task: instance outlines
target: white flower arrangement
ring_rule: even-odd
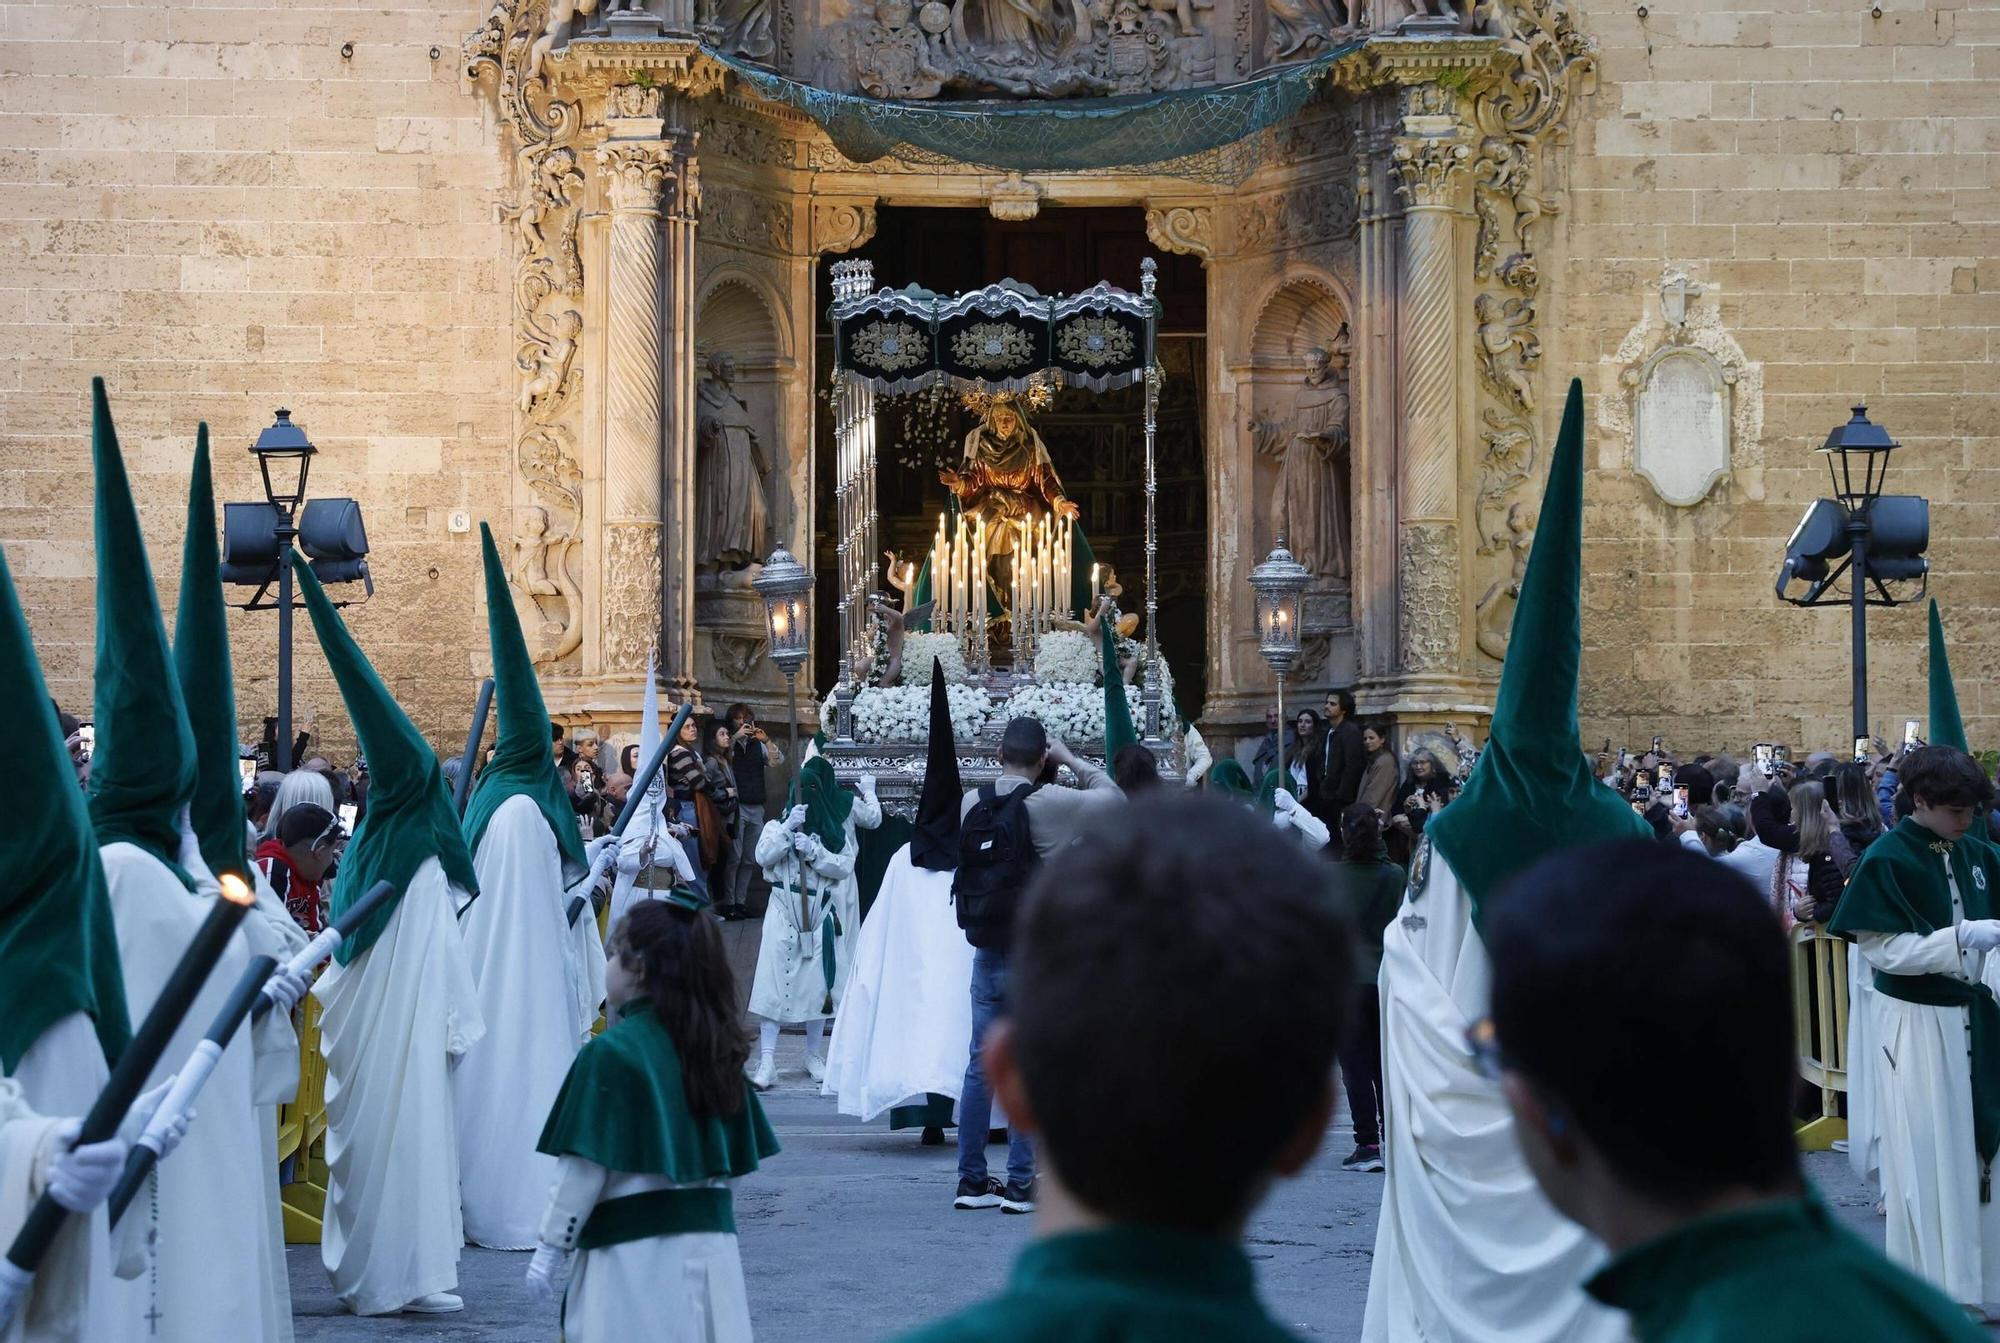
[[[902,658],[902,679],[905,685],[926,687],[930,684],[933,658],[940,662],[946,682],[951,686],[964,685],[969,678],[962,645],[957,635],[939,632],[909,632],[904,635]]]
[[[1102,741],[1105,730],[1103,689],[1098,685],[1075,681],[1045,683],[1021,687],[997,710],[995,716],[1003,721],[1016,717],[1032,717],[1040,721],[1049,733],[1067,742]],[[1143,729],[1140,688],[1128,684],[1123,686],[1135,727]]]
[[[1042,635],[1038,642],[1034,660],[1034,673],[1037,681],[1045,685],[1065,683],[1089,684],[1098,681],[1101,668],[1101,655],[1098,643],[1085,633],[1071,630],[1055,630]]]
[[[852,705],[854,739],[863,742],[923,742],[929,735],[930,687],[906,685],[895,687],[865,687],[856,696]],[[981,686],[947,684],[947,696],[955,739],[970,740],[978,735],[992,713],[992,702]]]

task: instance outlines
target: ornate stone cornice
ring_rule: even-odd
[[[1145,217],[1147,236],[1161,250],[1172,253],[1194,255],[1206,260],[1213,254],[1214,242],[1213,210],[1208,206],[1184,205],[1170,205],[1147,209]]]
[[[596,150],[596,161],[603,179],[607,201],[614,212],[657,212],[660,207],[661,192],[671,170],[672,148],[665,140],[617,139],[606,142]]]
[[[1335,64],[1328,78],[1337,87],[1353,94],[1380,88],[1439,82],[1463,88],[1496,64],[1503,44],[1495,37],[1457,35],[1422,37],[1374,37]]]
[[[1460,189],[1466,179],[1471,163],[1471,151],[1463,139],[1454,135],[1438,136],[1401,136],[1393,142],[1392,159],[1398,189],[1413,208],[1452,208],[1459,203]]]
[[[642,39],[603,37],[582,37],[571,39],[561,51],[550,56],[546,63],[556,85],[567,93],[579,93],[606,85],[630,82],[657,85],[690,98],[701,98],[721,91],[729,70],[692,39]]]

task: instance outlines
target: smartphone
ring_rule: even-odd
[[[1653,789],[1642,782],[1634,786],[1631,796],[1635,808],[1643,811],[1651,802],[1653,798]]]
[[[1919,720],[1906,720],[1903,737],[1903,742],[1906,747],[1915,747],[1919,742]]]
[[[1856,763],[1865,763],[1870,757],[1870,739],[1866,736],[1858,736],[1854,739],[1853,758]]]
[[[94,743],[95,739],[94,724],[90,723],[82,723],[79,728],[78,734],[84,760],[89,760],[94,753]]]
[[[1754,756],[1757,769],[1767,778],[1775,774],[1775,747],[1770,743],[1760,743],[1754,745]]]
[[[1663,765],[1658,768],[1657,775],[1658,787],[1661,792],[1669,791],[1674,789],[1674,770],[1672,766]]]
[[[1632,756],[1629,748],[1620,748],[1618,759],[1618,769],[1623,770],[1629,768],[1632,761]]]
[[[358,809],[355,803],[342,803],[337,806],[337,814],[343,828],[351,835],[356,825]]]
[[[239,773],[240,781],[243,791],[247,793],[253,788],[257,770],[257,764],[254,757],[239,758]]]
[[[1687,786],[1675,786],[1675,798],[1674,813],[1677,818],[1685,819],[1690,815],[1689,792]]]

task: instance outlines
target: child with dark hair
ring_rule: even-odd
[[[1343,1169],[1364,1172],[1384,1171],[1381,1148],[1382,1080],[1379,997],[1376,981],[1381,965],[1384,931],[1395,916],[1407,883],[1406,869],[1388,859],[1379,814],[1368,803],[1356,802],[1340,817],[1342,861],[1333,866],[1327,879],[1338,908],[1350,919],[1357,940],[1355,1020],[1339,1055],[1357,1145],[1343,1163]]]
[[[571,1343],[605,1343],[640,1338],[685,1343],[752,1336],[729,1185],[780,1149],[759,1102],[742,1073],[749,1054],[729,961],[706,902],[683,887],[668,895],[635,904],[613,931],[608,946],[607,999],[618,1021],[578,1053],[543,1130],[537,1150],[559,1158],[558,1176],[526,1279],[531,1298],[553,1301],[556,1271],[572,1250],[581,1250],[560,1311],[563,1337]]]
[[[985,1068],[1013,1124],[1032,1132],[1043,1162],[1036,1240],[1022,1254],[1002,1295],[911,1336],[926,1343],[966,1340],[1176,1339],[1291,1340],[1260,1303],[1239,1238],[1273,1179],[1296,1174],[1313,1158],[1334,1107],[1331,1068],[1348,1014],[1351,937],[1323,891],[1324,865],[1294,844],[1243,844],[1241,807],[1215,799],[1184,795],[1146,799],[1106,814],[1089,844],[1067,847],[1046,863],[1019,910],[1011,961],[1010,1010],[986,1036]]]
[[[1835,1339],[1968,1341],[1982,1336],[1951,1303],[1843,1230],[1808,1191],[1800,1169],[1790,1110],[1795,1074],[1789,948],[1774,918],[1743,880],[1719,864],[1672,846],[1627,840],[1547,857],[1494,894],[1484,925],[1493,965],[1490,1020],[1475,1026],[1469,1043],[1505,1094],[1526,1161],[1555,1208],[1592,1232],[1616,1256],[1586,1284],[1591,1296],[1626,1313],[1639,1343],[1716,1343],[1721,1340]],[[1704,1084],[1683,1091],[1669,1120],[1653,1102],[1660,1076],[1701,1077]],[[1689,1131],[1728,1133],[1725,1142],[1682,1142]]]
[[[1889,1256],[1943,1288],[1949,1297],[1981,1315],[2000,1298],[2000,1204],[1991,1199],[1992,1165],[2000,1144],[2000,1006],[1986,982],[2000,939],[2000,854],[1976,829],[1993,797],[1992,785],[1972,757],[1950,746],[1928,746],[1910,753],[1900,777],[1912,813],[1866,848],[1828,926],[1853,940],[1874,971],[1874,993],[1854,1007],[1871,1015],[1850,1030],[1890,1046],[1893,1062],[1874,1050],[1855,1057],[1849,1087],[1861,1087],[1879,1151]]]

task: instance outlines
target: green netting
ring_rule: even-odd
[[[1232,84],[1156,94],[1041,101],[891,101],[823,90],[719,53],[715,56],[763,98],[801,112],[822,127],[845,157],[863,165],[886,157],[924,166],[963,164],[1006,172],[1140,172],[1232,185],[1247,179],[1263,159],[1265,131],[1294,114],[1311,97],[1333,62],[1361,44],[1357,41],[1331,49],[1311,61]]]

